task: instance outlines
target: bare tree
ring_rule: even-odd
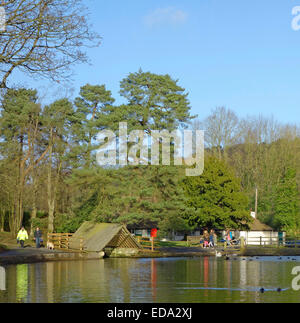
[[[87,20],[87,10],[83,5],[81,0],[2,0],[1,6],[5,8],[7,21],[5,31],[0,32],[0,88],[6,88],[8,79],[14,71],[19,70],[33,76],[42,76],[59,82],[70,77],[71,73],[70,67],[75,64],[81,62],[87,62],[87,57],[82,47],[97,46],[100,44],[100,38],[98,34],[91,32]]]
[[[239,119],[235,113],[231,110],[224,107],[216,107],[212,112],[202,123],[202,127],[205,131],[205,141],[208,148],[217,152],[218,156],[221,157],[223,151],[224,151],[230,146],[235,144],[239,142],[240,132]]]
[[[247,142],[255,144],[268,144],[274,142],[280,138],[281,125],[272,117],[267,118],[262,116],[254,117],[248,117],[241,121],[241,138],[243,143],[247,143]]]

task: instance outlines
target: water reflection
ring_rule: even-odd
[[[244,260],[228,261],[218,258],[203,257],[205,258],[173,259],[110,259],[95,261],[65,262],[55,262],[27,265],[10,266],[6,268],[6,291],[0,291],[0,302],[31,302],[35,303],[46,302],[102,302],[107,303],[111,302],[130,303],[149,302],[153,303],[166,302],[176,303],[209,302],[300,302],[299,293],[293,292],[290,288],[293,277],[291,272],[296,263],[286,262]],[[266,289],[289,288],[289,290],[279,293],[272,291],[262,294],[257,291],[262,287]]]
[[[156,302],[156,298],[157,276],[157,263],[156,259],[152,259],[151,262],[151,283],[152,295],[152,299],[154,303]]]
[[[29,285],[28,280],[28,265],[18,265],[16,269],[16,300],[20,302],[26,300],[28,293],[28,289]]]

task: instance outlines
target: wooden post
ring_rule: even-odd
[[[262,236],[260,236],[260,246],[262,246]]]
[[[257,219],[258,211],[258,188],[256,188],[255,204],[255,215]]]
[[[154,237],[152,237],[151,242],[151,249],[153,253],[154,250]]]
[[[245,238],[243,237],[240,238],[241,242],[241,249],[244,249],[245,247]]]

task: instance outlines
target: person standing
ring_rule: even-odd
[[[230,246],[232,245],[232,234],[230,230],[227,230],[226,235],[226,237],[227,245]]]
[[[36,243],[36,248],[40,248],[41,247],[42,237],[42,231],[39,231],[41,230],[37,227],[34,233],[34,239]]]
[[[212,229],[210,230],[209,241],[209,247],[214,248],[214,230]]]
[[[18,243],[19,241],[21,245],[21,248],[25,248],[24,247],[25,240],[28,240],[28,234],[24,227],[23,225],[17,236]]]
[[[215,232],[215,230],[211,229],[210,234],[210,247],[211,247],[215,248],[217,245],[217,236]]]

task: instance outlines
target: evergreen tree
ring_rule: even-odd
[[[296,171],[290,168],[286,170],[286,171],[284,176],[280,182],[276,189],[275,208],[275,220],[278,225],[282,230],[286,231],[290,234],[296,235],[299,231],[300,227],[300,200],[299,191],[296,180]]]
[[[232,170],[223,162],[214,157],[207,157],[205,163],[205,169],[203,175],[196,177],[186,177],[183,181],[183,185],[187,199],[187,206],[193,209],[193,212],[187,215],[187,219],[190,225],[196,225],[200,227],[207,227],[217,229],[223,229],[228,228],[233,229],[238,228],[250,221],[250,215],[247,210],[248,204],[247,197],[241,191],[240,181],[235,176]]]
[[[81,156],[81,157],[84,162],[84,167],[91,167],[93,160],[92,152],[97,148],[95,141],[97,134],[105,128],[101,117],[103,109],[111,106],[115,100],[111,97],[111,92],[106,90],[105,85],[94,85],[87,84],[80,88],[80,96],[75,99],[76,113],[78,122],[73,126],[74,137],[75,141],[78,145],[74,151],[74,152]]]
[[[148,134],[152,130],[167,130],[171,131],[179,128],[179,126],[184,125],[193,118],[190,114],[190,104],[188,100],[188,95],[183,88],[178,85],[178,81],[173,80],[169,75],[159,75],[148,72],[146,73],[141,70],[136,73],[130,73],[126,78],[121,81],[120,88],[120,93],[127,101],[126,105],[116,106],[109,106],[103,110],[104,114],[104,121],[107,127],[113,130],[117,130],[120,122],[124,121],[128,122],[128,130],[145,130]]]
[[[163,230],[166,234],[172,230],[191,230],[183,216],[186,211],[185,197],[180,182],[183,178],[184,170],[177,167],[131,166],[113,170],[99,170],[90,174],[81,172],[77,176],[77,184],[81,178],[81,187],[89,183],[91,190],[87,200],[76,212],[76,217],[72,220],[78,224],[78,217],[81,221],[89,220],[94,220],[98,222],[120,223],[134,227],[152,228],[157,227]]]
[[[45,156],[48,150],[47,145],[41,144],[38,152],[36,148],[38,144],[41,130],[41,108],[37,101],[37,91],[25,89],[11,89],[6,92],[2,99],[1,114],[1,135],[3,142],[1,142],[1,153],[13,167],[17,175],[13,178],[16,180],[15,185],[16,189],[13,195],[13,204],[11,207],[10,228],[12,233],[15,234],[22,224],[23,220],[24,204],[24,193],[26,181],[32,170]]]
[[[68,152],[71,139],[71,130],[75,117],[72,103],[66,99],[61,99],[44,108],[44,115],[45,138],[47,138],[49,149],[48,155],[47,178],[47,193],[48,215],[48,231],[52,233],[54,230],[54,220],[56,196],[60,178],[64,165],[67,161],[66,155]]]

